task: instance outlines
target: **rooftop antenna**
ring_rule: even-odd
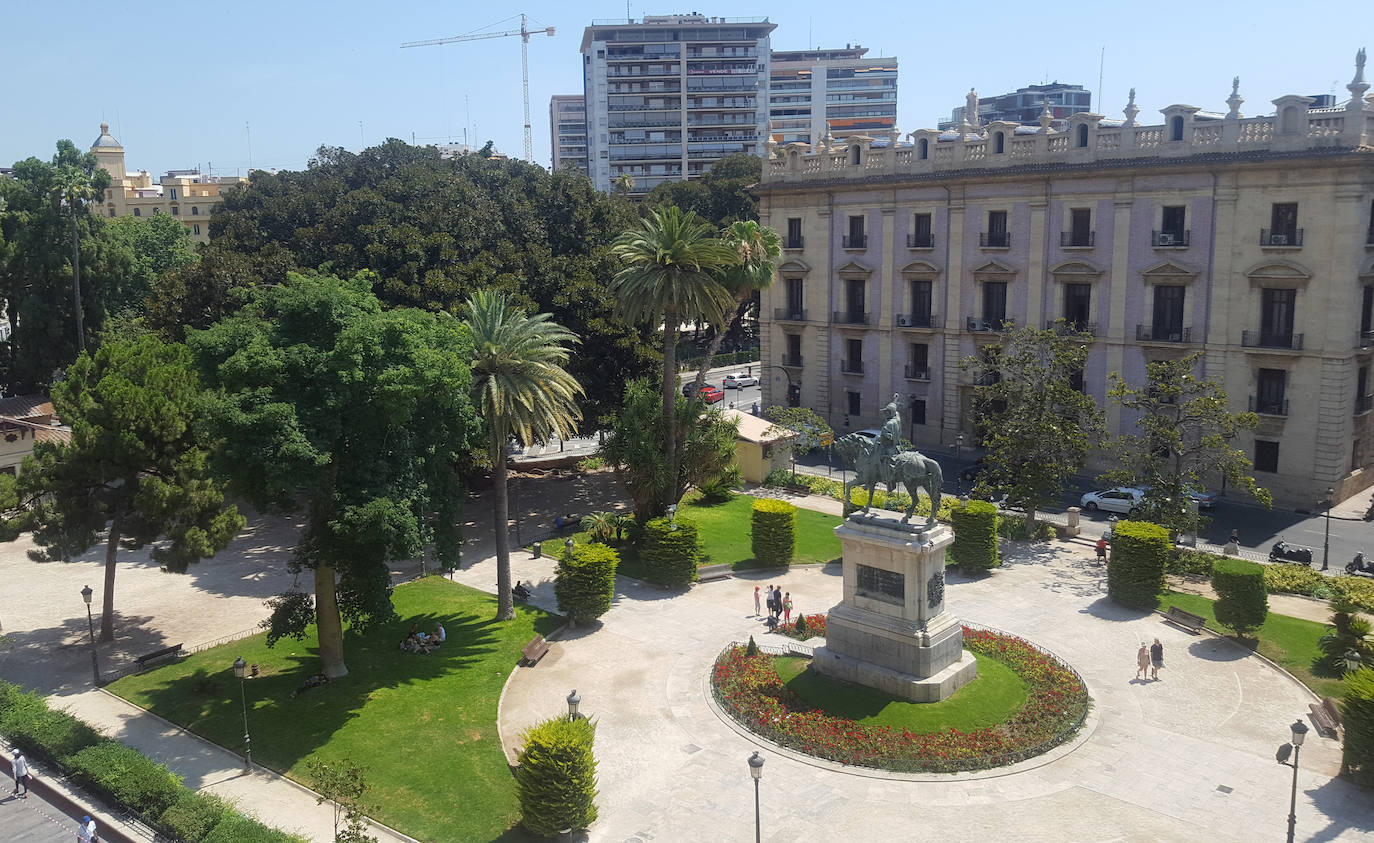
[[[1105,44],[1101,49],[1099,71],[1099,82],[1096,94],[1100,108],[1103,99],[1103,92],[1102,92],[1105,61]]]
[[[358,124],[360,132],[360,152],[365,149],[365,143],[363,121],[359,119]]]
[[[248,155],[248,166],[250,173],[253,168],[252,151],[251,140],[251,127],[249,122],[245,120],[245,130],[247,135]]]

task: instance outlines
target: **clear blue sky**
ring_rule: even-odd
[[[6,86],[0,110],[0,165],[30,156],[49,158],[57,138],[72,138],[82,150],[96,138],[102,117],[124,146],[128,166],[154,172],[212,164],[220,174],[246,170],[251,158],[254,167],[302,168],[318,145],[374,145],[388,136],[438,142],[487,139],[515,158],[523,153],[518,37],[402,50],[401,42],[463,34],[494,24],[496,30],[518,28],[518,18],[497,25],[509,13],[496,4],[338,0],[332,3],[262,2],[194,3],[147,0],[111,4],[77,0],[65,5],[11,2],[4,13]],[[988,2],[951,4],[819,2],[702,5],[696,0],[684,8],[631,5],[632,16],[680,11],[727,16],[767,16],[776,23],[774,50],[859,43],[900,60],[898,126],[905,132],[947,117],[971,86],[986,96],[1048,79],[1079,83],[1097,92],[1100,50],[1105,46],[1104,103],[1094,95],[1094,110],[1118,118],[1130,87],[1136,87],[1142,122],[1160,120],[1157,109],[1178,101],[1224,112],[1232,76],[1240,75],[1247,116],[1272,112],[1270,100],[1285,94],[1347,93],[1355,51],[1374,34],[1351,2],[1276,3],[1272,0],[1149,4]],[[624,4],[532,1],[524,8],[538,26],[556,26],[557,35],[533,37],[529,46],[535,161],[549,164],[548,99],[554,93],[581,93],[580,39],[590,19],[624,17]]]

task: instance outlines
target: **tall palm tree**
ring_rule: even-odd
[[[509,525],[506,446],[511,435],[527,446],[554,437],[567,438],[574,434],[581,412],[577,403],[584,389],[564,368],[569,356],[568,345],[578,342],[576,335],[551,320],[549,313],[528,316],[522,308],[512,305],[504,295],[492,290],[478,290],[465,302],[464,325],[474,343],[471,393],[488,426],[488,448],[493,467],[495,532],[498,566],[498,620],[510,620],[514,615],[511,591],[508,530]]]
[[[751,220],[735,221],[722,232],[720,237],[721,243],[735,251],[737,262],[723,270],[717,278],[734,297],[734,307],[727,314],[727,319],[718,325],[695,381],[697,389],[701,387],[725,336],[746,310],[745,305],[755,294],[771,285],[774,275],[774,259],[781,255],[781,238],[775,230]]]
[[[73,291],[78,353],[85,349],[83,305],[80,284],[80,267],[78,219],[87,209],[83,203],[95,196],[90,176],[77,167],[66,165],[60,165],[55,175],[54,186],[54,199],[62,206],[68,208],[72,225],[72,247]]]
[[[662,389],[662,409],[666,439],[664,450],[667,482],[661,507],[677,501],[676,422],[674,407],[677,392],[676,349],[679,325],[685,320],[719,323],[734,299],[716,277],[722,270],[738,261],[736,251],[718,242],[709,224],[690,211],[684,214],[676,206],[658,208],[636,228],[624,232],[612,243],[612,252],[623,267],[613,278],[610,287],[620,313],[632,322],[644,319],[662,320],[664,341]]]

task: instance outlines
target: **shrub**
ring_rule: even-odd
[[[599,471],[605,467],[605,462],[603,458],[599,456],[591,456],[580,460],[577,464],[578,470],[585,473]]]
[[[596,765],[593,750],[595,728],[589,719],[570,720],[558,716],[532,727],[524,733],[524,747],[520,752],[515,776],[523,824],[530,832],[545,837],[555,837],[562,829],[585,830],[597,818],[595,773]]]
[[[1035,530],[1033,535],[1028,531],[1024,518],[999,517],[997,527],[998,535],[1003,538],[1014,541],[1022,541],[1031,540],[1038,541],[1051,539],[1055,537],[1055,528],[1051,523],[1044,521],[1035,521]]]
[[[1244,635],[1260,627],[1266,619],[1268,610],[1266,589],[1261,565],[1249,561],[1229,558],[1214,563],[1211,584],[1218,597],[1214,607],[1216,619],[1219,623],[1232,629],[1238,634]]]
[[[752,656],[757,655],[759,651],[753,636],[750,635],[746,648],[746,654]]]
[[[761,564],[769,566],[788,566],[795,555],[795,540],[797,509],[794,505],[785,501],[769,499],[756,499],[753,504],[751,532],[751,546],[754,559]]]
[[[1340,705],[1342,724],[1345,730],[1343,749],[1343,769],[1354,781],[1367,787],[1374,786],[1374,667],[1365,667],[1346,677],[1343,699]]]
[[[207,836],[203,838],[202,843],[305,843],[304,838],[289,834],[267,826],[256,820],[231,810],[221,820]]]
[[[987,570],[1000,565],[997,532],[998,511],[994,505],[988,502],[975,500],[951,509],[951,521],[956,537],[949,549],[949,555],[956,565],[966,571]]]
[[[100,742],[102,738],[94,729],[66,712],[51,710],[40,696],[13,688],[7,694],[8,701],[4,710],[0,712],[0,732],[34,759],[55,762]]]
[[[1344,666],[1344,657],[1353,651],[1364,665],[1374,664],[1374,641],[1369,638],[1371,627],[1370,622],[1359,616],[1357,607],[1344,597],[1338,597],[1331,602],[1331,628],[1318,640],[1318,645],[1327,658],[1328,664],[1340,671]]]
[[[571,554],[564,552],[557,565],[555,583],[555,593],[559,608],[574,624],[592,620],[604,614],[610,609],[614,592],[614,580],[620,554],[614,549],[603,544],[576,545]]]
[[[1374,580],[1364,579],[1357,577],[1344,576],[1325,578],[1331,587],[1332,592],[1346,599],[1362,610],[1368,612],[1374,612]]]
[[[1108,593],[1111,598],[1124,605],[1152,610],[1156,605],[1158,596],[1165,586],[1165,568],[1172,543],[1167,530],[1159,525],[1136,521],[1124,520],[1117,523],[1114,533],[1113,547],[1108,564]]]
[[[1168,574],[1189,576],[1201,576],[1210,577],[1215,563],[1229,557],[1219,556],[1201,551],[1173,548],[1166,563],[1166,570]]]
[[[646,570],[646,578],[653,582],[668,586],[685,586],[694,581],[700,556],[700,546],[696,525],[689,521],[677,520],[675,530],[667,518],[655,518],[645,523],[640,532],[640,558]]]
[[[204,840],[232,809],[228,803],[216,796],[206,793],[184,791],[178,800],[164,811],[160,819],[160,825],[163,831],[189,843]]]
[[[698,488],[704,501],[713,504],[721,503],[731,500],[735,494],[735,487],[742,483],[742,478],[735,469],[735,473],[728,472],[714,479],[701,484]]]
[[[111,797],[120,803],[150,817],[159,817],[179,799],[184,791],[178,778],[165,767],[155,762],[133,749],[113,740],[103,740],[65,759],[64,763],[75,780]]]
[[[1273,564],[1264,566],[1263,573],[1266,589],[1271,593],[1290,593],[1327,599],[1333,596],[1332,579],[1308,567],[1296,565]]]

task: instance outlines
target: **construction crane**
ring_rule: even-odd
[[[494,38],[517,36],[521,36],[523,101],[524,109],[524,159],[528,162],[533,163],[532,144],[532,133],[530,113],[528,59],[528,45],[531,35],[541,33],[551,36],[555,35],[555,28],[551,26],[543,29],[528,30],[526,14],[520,14],[520,30],[462,35],[453,37],[402,43],[401,48],[444,45],[452,43]]]

